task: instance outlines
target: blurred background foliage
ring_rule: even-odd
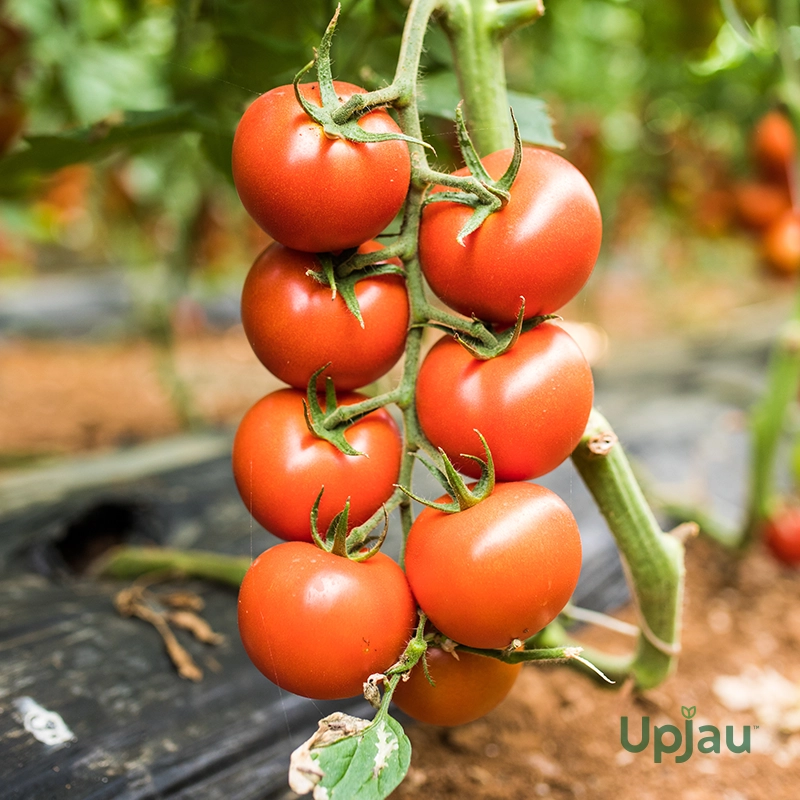
[[[335,8],[334,0],[0,0],[0,287],[21,278],[82,268],[122,269],[136,301],[137,328],[161,348],[164,370],[186,425],[194,418],[168,360],[176,326],[203,325],[202,300],[226,292],[236,297],[246,269],[266,239],[242,211],[230,179],[230,153],[234,127],[247,104],[264,91],[288,81],[307,62]],[[544,19],[512,36],[507,45],[508,82],[542,142],[553,141],[543,109],[548,109],[565,154],[588,176],[600,198],[607,232],[598,275],[617,263],[624,277],[731,270],[734,261],[752,266],[758,249],[737,227],[736,184],[749,170],[748,140],[755,121],[780,101],[782,90],[776,25],[769,0],[548,0]],[[392,79],[407,4],[400,0],[344,0],[334,50],[335,76],[372,88]],[[444,35],[434,25],[427,39],[423,73],[429,81],[424,104],[426,133],[435,142],[441,167],[453,166],[451,57]],[[605,301],[614,295],[601,277],[593,282]],[[800,27],[791,39],[800,51]],[[628,310],[639,301],[625,294]]]
[[[224,230],[239,234],[246,225],[230,187],[230,149],[236,122],[247,103],[262,92],[289,80],[308,59],[336,3],[314,0],[280,3],[238,0],[4,0],[0,33],[0,124],[2,223],[5,239],[21,232],[32,241],[51,241],[95,259],[147,262],[181,250],[195,260],[240,263],[241,247],[222,242]],[[757,47],[747,45],[723,12],[734,0],[669,0],[550,0],[544,19],[514,36],[508,46],[510,88],[546,99],[570,158],[589,176],[599,194],[607,220],[612,223],[622,194],[634,187],[655,203],[687,208],[706,190],[722,189],[729,176],[745,168],[747,134],[756,119],[775,103],[778,69],[776,35],[764,0],[736,0]],[[391,80],[406,8],[400,0],[347,0],[334,49],[337,77],[371,86]],[[445,37],[435,28],[429,37],[424,71],[435,74],[450,65]],[[454,158],[445,137],[437,143],[444,165]],[[427,129],[432,136],[448,130],[433,119]],[[87,162],[94,165],[57,172],[60,167]],[[199,228],[208,241],[196,241]],[[90,216],[78,212],[82,202]]]

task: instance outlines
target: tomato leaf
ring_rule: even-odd
[[[59,134],[31,136],[25,138],[26,148],[13,153],[0,160],[0,194],[10,194],[24,190],[31,180],[70,164],[97,160],[115,150],[128,148],[161,136],[189,130],[196,130],[201,126],[193,108],[187,104],[154,111],[129,111],[104,119],[88,127]]]
[[[555,137],[545,101],[534,96],[509,90],[508,96],[519,126],[522,140],[529,144],[563,149],[564,145]],[[455,110],[461,99],[456,77],[452,72],[440,71],[427,77],[421,83],[421,88],[418,100],[419,111],[423,115],[455,120],[456,116]]]
[[[411,745],[399,723],[387,714],[379,715],[372,723],[337,712],[322,720],[316,733],[292,754],[289,780],[291,788],[299,794],[313,793],[314,800],[383,800],[397,787],[404,777],[410,764]]]

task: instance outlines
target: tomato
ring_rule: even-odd
[[[521,168],[511,190],[511,199],[505,208],[491,215],[478,230],[467,236],[462,247],[457,241],[457,235],[472,213],[470,207],[448,202],[434,203],[425,207],[420,228],[419,253],[422,269],[433,291],[448,305],[462,314],[493,322],[513,323],[520,308],[520,295],[525,297],[527,318],[554,312],[574,297],[588,279],[598,255],[602,236],[602,223],[596,198],[586,179],[566,160],[548,151],[524,147]],[[482,162],[493,179],[499,178],[511,161],[511,150],[504,150],[488,155]],[[467,170],[460,170],[455,175],[467,175]]]
[[[800,508],[789,507],[782,510],[764,523],[762,533],[765,543],[774,556],[780,561],[792,566],[800,566]]]
[[[789,209],[791,204],[789,193],[786,187],[770,183],[760,182],[746,182],[736,186],[734,192],[735,203],[739,218],[747,226],[758,229],[769,227],[773,223]]]
[[[364,522],[391,496],[398,477],[402,453],[402,441],[396,424],[385,409],[374,411],[351,426],[346,433],[347,441],[357,450],[369,456],[349,456],[342,453],[332,444],[316,437],[307,429],[303,409],[304,392],[285,388],[265,396],[246,413],[236,433],[233,448],[233,473],[239,493],[252,516],[271,533],[283,539],[311,542],[310,513],[321,487],[325,487],[319,509],[319,530],[323,536],[330,522],[351,498],[350,521],[354,527]],[[366,398],[357,394],[343,394],[338,398],[340,406],[355,403]],[[324,409],[325,399],[320,395],[320,402]]]
[[[505,354],[486,361],[475,360],[453,337],[446,336],[436,343],[423,362],[418,377],[416,402],[420,424],[431,442],[445,451],[459,471],[477,477],[479,473],[476,465],[460,454],[485,455],[475,429],[486,438],[493,457],[498,481],[529,480],[551,471],[570,455],[583,434],[593,403],[593,384],[591,370],[578,345],[562,328],[549,323],[543,323],[532,330],[522,334],[516,344]]]
[[[764,255],[769,265],[778,272],[789,275],[797,273],[800,268],[800,214],[790,210],[780,217],[769,227],[764,236],[763,243]]]
[[[535,634],[554,619],[571,597],[578,580],[581,562],[581,544],[577,524],[567,505],[554,493],[536,484],[517,482],[497,484],[490,496],[469,509],[452,514],[426,507],[412,525],[407,542],[405,569],[413,593],[419,605],[440,632],[457,643],[479,648],[505,648],[515,639],[523,640]]]
[[[242,320],[247,337],[260,361],[278,378],[297,388],[305,388],[312,373],[325,364],[332,363],[323,375],[332,377],[337,389],[349,390],[368,384],[387,372],[397,361],[404,351],[409,315],[408,302],[403,277],[396,275],[381,275],[357,281],[355,290],[364,322],[364,328],[347,308],[340,294],[332,300],[331,289],[306,274],[308,270],[320,271],[320,266],[313,255],[274,243],[257,258],[245,281],[242,298]],[[381,249],[379,244],[370,241],[359,249],[364,252]],[[320,388],[325,386],[321,377]]]
[[[752,144],[753,153],[756,160],[766,173],[781,178],[786,178],[788,167],[795,158],[796,148],[796,137],[791,123],[784,114],[778,111],[772,111],[765,115],[760,121],[754,130]]]
[[[328,138],[321,127],[308,116],[296,99],[293,87],[289,85],[275,88],[261,96],[248,107],[236,130],[232,156],[233,177],[241,201],[252,218],[274,239],[291,248],[312,252],[335,251],[358,246],[377,235],[392,221],[403,205],[410,181],[410,160],[406,142],[395,140],[366,144]],[[357,123],[366,130],[375,133],[396,133],[400,129],[385,110],[376,110],[362,116]],[[348,83],[333,82],[341,101],[365,90]],[[310,103],[321,104],[318,83],[300,85],[300,91]]]
[[[428,648],[427,655],[429,672],[436,685],[431,685],[425,675],[421,664],[412,669],[408,680],[399,682],[393,696],[393,701],[401,710],[418,721],[441,726],[452,726],[464,724],[480,718],[496,707],[508,694],[515,682],[521,669],[521,664],[508,664],[501,661],[467,652],[459,652],[457,657],[438,648]]]
[[[379,553],[360,563],[324,551],[309,543],[290,542],[270,548],[255,559],[242,581],[238,603],[238,618],[240,635],[248,655],[259,670],[282,689],[314,699],[340,699],[361,694],[363,682],[373,673],[385,671],[396,661],[413,633],[416,619],[416,606],[405,576],[399,566],[386,555]]]

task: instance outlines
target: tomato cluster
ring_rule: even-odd
[[[797,147],[795,134],[791,122],[782,112],[776,110],[768,113],[760,120],[753,132],[751,144],[752,159],[759,174],[757,179],[743,182],[736,186],[733,198],[741,221],[760,236],[764,260],[776,272],[783,275],[792,275],[800,271],[800,217],[792,196],[796,179],[795,164]]]
[[[584,432],[594,397],[591,370],[577,345],[561,327],[543,320],[575,296],[590,275],[600,246],[601,223],[597,200],[583,176],[563,158],[542,150],[523,147],[521,163],[502,204],[459,244],[458,237],[475,209],[449,199],[431,203],[421,212],[418,265],[434,292],[455,311],[481,321],[486,340],[498,341],[515,329],[508,345],[488,354],[447,335],[433,346],[411,382],[415,405],[404,409],[413,447],[440,448],[450,473],[449,494],[425,509],[407,531],[404,570],[387,557],[347,538],[347,531],[370,520],[395,491],[406,444],[385,408],[358,415],[344,430],[348,454],[316,426],[314,415],[361,402],[366,396],[352,392],[386,373],[404,352],[413,302],[399,261],[393,274],[366,272],[353,283],[360,318],[335,288],[343,251],[373,253],[382,247],[373,240],[403,206],[410,181],[410,156],[405,141],[361,142],[336,137],[298,101],[293,87],[279,87],[257,99],[243,116],[234,140],[233,175],[245,209],[276,240],[254,261],[242,295],[242,325],[263,366],[292,387],[266,395],[245,414],[234,440],[233,471],[240,494],[255,520],[285,541],[257,557],[244,579],[239,598],[239,626],[244,647],[258,668],[282,689],[322,700],[358,695],[366,678],[398,664],[414,630],[418,607],[428,617],[426,670],[416,666],[396,688],[396,705],[418,719],[442,725],[460,724],[483,715],[503,699],[515,681],[520,666],[458,649],[458,645],[501,652],[535,635],[561,612],[576,586],[582,560],[578,527],[567,505],[551,491],[528,481],[552,470],[571,454]],[[398,130],[386,111],[372,110],[357,119],[364,131]],[[504,150],[483,159],[489,181],[500,179],[515,154]],[[297,87],[305,102],[321,104],[326,92],[314,83]],[[333,83],[339,103],[363,91],[348,84]],[[322,377],[330,377],[340,396],[323,391]],[[469,489],[454,471],[481,479]],[[467,331],[472,322],[452,316]]]

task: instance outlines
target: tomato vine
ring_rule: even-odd
[[[617,680],[632,677],[638,687],[651,687],[662,681],[674,667],[679,648],[683,571],[681,538],[662,533],[608,424],[594,411],[582,438],[580,433],[591,408],[592,388],[588,366],[574,368],[581,374],[582,416],[549,462],[500,475],[508,480],[527,479],[553,468],[578,443],[572,457],[617,539],[639,613],[641,630],[636,651],[627,658],[611,658],[597,652],[588,661],[558,622],[552,622],[574,589],[581,559],[576,524],[565,504],[540,487],[525,483],[507,483],[493,495],[494,468],[489,450],[476,491],[472,495],[451,464],[425,434],[416,406],[424,327],[431,326],[448,331],[465,343],[471,356],[490,359],[540,337],[561,335],[549,326],[531,332],[545,317],[525,318],[525,299],[499,322],[506,330],[443,310],[428,302],[418,250],[423,214],[432,186],[443,188],[448,200],[473,208],[458,237],[478,236],[479,226],[510,201],[523,152],[507,102],[501,42],[513,30],[536,19],[543,11],[540,0],[411,0],[395,76],[390,85],[372,92],[348,91],[340,102],[332,82],[329,58],[336,16],[326,32],[317,56],[319,106],[307,106],[310,97],[296,84],[297,100],[328,137],[375,146],[390,135],[383,132],[373,139],[356,123],[377,109],[393,107],[410,161],[410,180],[399,234],[379,251],[322,254],[318,277],[335,296],[339,283],[355,280],[374,265],[397,257],[402,263],[408,300],[409,323],[402,376],[396,387],[375,397],[338,402],[330,380],[324,409],[316,393],[324,365],[309,376],[305,413],[310,435],[338,447],[342,458],[360,458],[346,434],[392,403],[400,409],[403,422],[403,448],[396,488],[368,519],[345,535],[346,517],[326,512],[336,544],[330,559],[354,559],[389,511],[399,508],[403,531],[402,566],[411,533],[452,511],[474,519],[488,510],[493,497],[524,495],[536,518],[540,504],[559,505],[552,531],[542,531],[539,542],[511,543],[507,560],[518,560],[516,578],[521,588],[553,541],[561,539],[563,548],[544,569],[565,560],[558,596],[546,603],[533,591],[527,606],[545,607],[535,619],[525,615],[498,626],[491,593],[469,596],[474,616],[487,619],[487,633],[468,640],[462,651],[512,665],[527,661],[564,661],[597,671],[590,660]],[[420,663],[426,672],[426,648],[459,646],[440,634],[427,629],[425,601],[422,605],[417,631],[393,665],[377,662],[384,671],[368,677],[364,694],[379,710],[373,722],[329,717],[298,756],[292,773],[297,791],[323,791],[324,797],[354,797],[353,786],[365,787],[363,797],[386,797],[408,767],[408,743],[387,708],[402,677]],[[457,117],[459,137],[470,171],[446,175],[431,168],[423,140],[417,103],[419,65],[427,25],[435,15],[449,36],[464,100],[464,116],[474,132],[475,151],[462,116]],[[413,519],[410,490],[413,464],[421,451],[435,462],[432,467],[452,489],[454,501]],[[105,571],[117,575],[141,572],[148,558],[130,549],[115,554]],[[477,153],[508,150],[509,170],[499,180],[491,181]],[[252,615],[240,605],[240,619],[256,620],[266,594],[247,585],[247,604],[252,605]],[[280,683],[270,646],[250,646],[265,672]],[[330,653],[315,651],[314,659],[327,669],[337,661],[335,640],[329,638]],[[261,480],[266,482],[269,464],[253,445],[244,462],[261,464]],[[368,746],[378,751],[364,775],[355,752]],[[282,554],[320,552],[309,543],[273,547]],[[242,580],[235,563],[221,559],[224,580]],[[324,544],[315,523],[325,501],[324,493],[313,503],[314,540]],[[595,240],[587,247],[592,263],[599,243],[599,215],[588,203],[589,215],[597,213]],[[351,674],[334,693],[314,696],[341,696],[358,682]],[[248,185],[248,203],[261,202],[261,188]],[[419,583],[435,583],[436,569],[429,564]],[[347,612],[347,627],[361,622],[359,609]],[[289,659],[295,659],[294,640],[281,643]],[[314,573],[322,567],[312,560],[301,569]],[[347,563],[358,574],[378,571]],[[258,626],[248,623],[248,639],[258,635]],[[300,393],[295,389],[285,396],[296,405]],[[184,556],[180,565],[191,574],[192,562]],[[302,693],[302,680],[284,684]],[[197,561],[207,578],[209,563]],[[281,497],[271,495],[270,505],[280,505]],[[487,576],[480,587],[489,587],[493,578]],[[531,301],[529,315],[539,313]],[[295,527],[290,538],[302,538]],[[346,241],[341,248],[363,243]]]

